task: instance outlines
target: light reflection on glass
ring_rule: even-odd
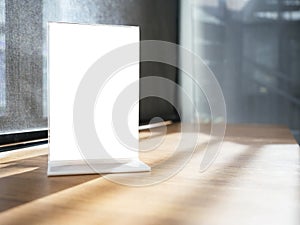
[[[299,28],[300,22],[300,0],[224,0],[214,1],[209,4],[199,0],[182,1],[183,10],[180,15],[186,15],[182,24],[190,26],[190,30],[186,29],[181,36],[182,44],[200,56],[215,74],[222,88],[228,111],[228,122],[233,123],[256,123],[285,124],[289,126],[296,138],[300,141],[300,66],[299,62],[300,54],[300,32]],[[203,99],[202,94],[195,91],[194,95],[199,107],[203,113],[203,121],[210,117],[207,104]]]
[[[5,86],[5,35],[4,31],[5,25],[5,2],[4,0],[0,0],[0,116],[4,114],[6,105],[5,92],[6,87]]]

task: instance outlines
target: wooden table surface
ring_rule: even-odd
[[[59,177],[47,177],[46,173],[47,165],[47,146],[33,147],[26,149],[0,153],[0,224],[28,224],[32,225],[49,224],[144,224],[202,224],[211,225],[218,224],[227,225],[263,224],[300,225],[300,167],[299,146],[296,142],[287,128],[278,126],[242,125],[228,125],[222,148],[216,160],[207,171],[199,173],[199,165],[205,144],[201,143],[190,161],[181,172],[164,182],[146,187],[133,187],[116,184],[98,175],[65,176]],[[160,148],[169,150],[178,138],[176,130],[178,125],[170,125],[169,132]],[[204,131],[202,141],[208,136]],[[140,137],[144,137],[148,133],[142,132]],[[149,162],[157,160],[150,157]]]

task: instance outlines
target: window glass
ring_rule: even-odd
[[[34,130],[48,129],[47,118],[47,21],[94,24],[109,24],[138,25],[141,29],[141,39],[154,39],[177,42],[177,1],[167,0],[162,4],[160,0],[134,0],[130,1],[124,0],[110,0],[106,1],[98,0],[28,0],[24,1],[16,0],[0,0],[0,134],[23,132]],[[165,102],[150,101],[141,103],[140,119],[148,121],[154,116],[158,115],[167,118],[176,119],[177,115],[169,104]],[[176,81],[177,77],[176,69],[149,63],[140,67],[142,76],[155,74]],[[171,94],[176,95],[176,90],[168,90]],[[155,18],[151,17],[155,14]]]
[[[4,31],[5,25],[5,7],[4,0],[1,0],[0,3],[0,115],[1,117],[4,113],[5,109],[5,103],[6,105],[5,98],[5,35]]]
[[[182,9],[181,26],[181,43],[200,56],[215,74],[222,88],[226,103],[229,123],[253,123],[284,124],[289,126],[296,138],[300,141],[300,66],[299,62],[300,54],[300,0],[217,0],[211,1],[189,0],[181,2]],[[209,117],[203,109],[208,108],[200,102],[198,104],[204,120]],[[201,99],[196,92],[196,100]]]

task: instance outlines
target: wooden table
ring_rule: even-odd
[[[153,224],[205,224],[209,225],[220,224],[240,225],[251,224],[289,224],[300,225],[300,167],[299,146],[287,128],[279,126],[228,125],[226,135],[221,151],[216,160],[208,170],[203,173],[199,173],[199,161],[203,153],[204,143],[198,148],[191,160],[182,171],[165,182],[145,187],[130,187],[113,183],[98,175],[51,177],[46,177],[47,159],[47,146],[43,146],[1,153],[0,158],[0,224],[28,224],[32,225],[49,224]],[[173,142],[178,139],[176,131],[178,125],[172,125],[161,149],[170,149]],[[141,137],[148,134],[142,131]],[[202,141],[207,135],[204,131]],[[150,164],[152,159],[148,159]]]

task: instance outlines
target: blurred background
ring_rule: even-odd
[[[76,23],[138,25],[141,29],[141,40],[162,40],[180,44],[201,57],[206,65],[212,70],[221,86],[227,104],[227,119],[229,123],[272,124],[287,125],[299,142],[300,138],[300,0],[162,0],[28,0],[24,1],[14,0],[0,0],[0,135],[10,136],[7,140],[1,139],[0,144],[12,141],[19,141],[15,134],[26,134],[26,139],[34,138],[33,131],[47,131],[47,21]],[[154,75],[164,77],[180,84],[191,92],[200,114],[195,115],[181,102],[186,118],[199,117],[203,122],[210,123],[210,113],[203,95],[186,80],[186,76],[172,66],[151,62],[143,62],[141,66],[141,77]],[[180,121],[178,113],[168,102],[157,98],[143,99],[140,105],[140,124],[146,124],[155,116],[161,117],[165,120]],[[177,90],[168,90],[161,88],[171,94],[180,101]],[[195,74],[195,78],[201,83],[201,79]],[[177,56],[180,62],[179,52]],[[196,68],[198,62],[194,62]]]
[[[187,0],[181,2],[180,43],[200,56],[215,74],[222,88],[227,107],[227,118],[229,123],[257,123],[287,125],[299,142],[300,138],[300,0],[295,0]],[[201,101],[199,105],[201,112]],[[205,118],[205,113],[201,118]]]

